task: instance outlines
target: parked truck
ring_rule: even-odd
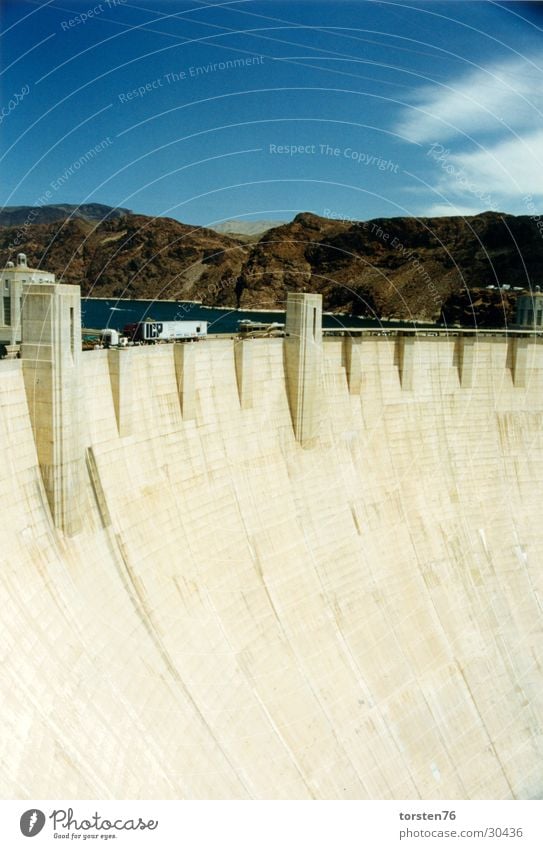
[[[238,321],[238,332],[243,336],[259,338],[257,337],[285,336],[285,327],[284,323],[272,322],[265,322],[255,321],[247,319]]]
[[[105,329],[101,331],[98,347],[108,348],[113,347],[125,347],[128,343],[128,338],[115,329]]]
[[[207,321],[157,321],[152,319],[126,325],[121,333],[127,338],[129,343],[151,344],[162,342],[168,342],[200,339],[207,337],[208,327]]]

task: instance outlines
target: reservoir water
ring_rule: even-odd
[[[84,328],[101,329],[109,328],[120,330],[127,324],[147,319],[154,319],[159,321],[178,320],[207,321],[209,333],[235,333],[239,321],[245,319],[256,321],[277,322],[285,322],[285,313],[281,311],[258,311],[208,307],[198,303],[177,301],[98,299],[88,298],[82,300],[82,324]],[[356,327],[380,327],[387,323],[375,319],[363,318],[341,314],[325,314],[323,316],[323,326],[327,328]]]

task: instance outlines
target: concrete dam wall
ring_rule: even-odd
[[[231,340],[67,354],[52,382],[52,408],[40,393],[48,379],[29,343],[22,360],[0,362],[1,600],[2,797],[7,798],[314,798],[337,799],[540,798],[543,793],[543,624],[541,608],[543,524],[538,514],[543,477],[543,348],[534,341],[479,336],[474,344],[454,337],[326,339],[320,344],[318,329],[312,344],[319,357],[291,339]],[[71,385],[75,367],[82,379],[63,401],[62,389]]]

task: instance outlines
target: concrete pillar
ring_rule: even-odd
[[[195,353],[197,345],[194,343],[175,343],[173,347],[176,378],[180,405],[183,420],[194,420],[196,416],[195,368]]]
[[[134,409],[133,404],[133,382],[132,377],[133,351],[125,348],[109,348],[108,353],[108,363],[112,395],[116,417],[119,436],[124,437],[132,434]]]
[[[287,297],[287,308],[284,347],[286,384],[291,415],[295,437],[305,449],[315,445],[319,432],[321,396],[322,348],[322,296],[313,294],[289,293]]]
[[[414,381],[415,345],[415,338],[410,335],[400,335],[397,340],[398,350],[398,362],[401,386],[403,390],[410,391],[413,389]]]
[[[512,344],[512,353],[511,357],[513,385],[518,388],[526,388],[528,365],[528,346],[529,340],[526,338],[518,337],[510,340],[510,344]]]
[[[10,346],[16,347],[21,340],[22,310],[22,301],[23,285],[19,280],[12,278],[9,296],[10,312],[10,319],[9,338]]]
[[[26,394],[42,478],[55,526],[69,536],[79,533],[82,524],[81,507],[82,476],[84,469],[84,458],[81,421],[82,417],[81,337],[80,289],[76,286],[51,283],[31,283],[24,286],[23,295],[21,355]]]
[[[458,370],[461,388],[472,389],[474,384],[475,354],[475,338],[462,336],[457,340],[458,362]]]
[[[343,354],[346,372],[347,381],[350,394],[360,394],[361,388],[361,337],[356,337],[346,336],[343,340]]]
[[[249,339],[234,342],[234,354],[236,375],[240,405],[242,409],[251,409],[253,405],[253,341]]]

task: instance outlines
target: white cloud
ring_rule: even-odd
[[[456,154],[454,160],[472,181],[476,181],[490,192],[506,197],[514,197],[520,194],[532,194],[543,195],[543,129],[523,137],[506,140],[484,149],[479,149],[473,152]]]
[[[487,72],[480,70],[473,71],[450,83],[449,90],[439,86],[425,87],[416,94],[414,100],[426,114],[406,109],[396,130],[424,145],[421,178],[434,190],[425,214],[473,214],[490,209],[528,215],[525,197],[531,195],[539,205],[543,202],[543,75],[533,64],[543,66],[543,53],[541,59],[508,61],[490,67]]]
[[[427,160],[432,170],[426,180],[442,200],[437,203],[439,207],[450,205],[471,211],[457,214],[472,214],[489,209],[510,211],[526,215],[526,202],[523,198],[528,195],[543,200],[543,130],[531,133],[520,139],[514,138],[498,142],[483,149],[462,153],[453,153],[441,145],[428,147]]]
[[[476,207],[459,206],[453,203],[449,204],[445,203],[441,204],[437,203],[423,209],[425,210],[419,214],[425,217],[454,216],[463,216],[463,217],[476,215],[485,210],[483,208],[475,206]]]
[[[541,126],[543,109],[543,57],[510,60],[491,66],[487,69],[473,70],[456,80],[451,81],[447,87],[439,85],[426,86],[414,93],[413,108],[405,109],[395,131],[417,142],[440,142],[455,137],[465,142],[468,135],[476,138],[483,133],[521,132]]]

